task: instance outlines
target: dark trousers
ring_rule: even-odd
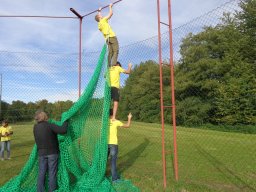
[[[117,171],[117,165],[118,149],[118,145],[109,144],[108,147],[108,154],[110,155],[111,159],[111,169],[112,181],[114,181],[118,179],[119,179],[119,177]]]
[[[108,64],[109,66],[113,66],[116,65],[118,57],[119,51],[119,46],[118,41],[116,37],[111,37],[107,39],[108,49],[109,50],[108,57]]]
[[[49,192],[52,192],[57,189],[57,178],[58,160],[58,154],[51,154],[53,155],[39,156],[39,171],[37,185],[37,192],[45,192],[45,178],[47,170],[48,170],[49,180]]]
[[[111,99],[114,101],[120,102],[119,101],[120,96],[119,89],[115,87],[111,87]]]

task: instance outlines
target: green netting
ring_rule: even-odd
[[[110,91],[110,88],[108,84],[108,75],[106,54],[107,50],[106,44],[104,45],[99,58],[97,66],[89,83],[79,100],[67,111],[62,114],[61,121],[58,122],[50,119],[50,121],[59,125],[68,120],[69,122],[68,131],[65,136],[58,136],[60,149],[60,155],[58,171],[58,192],[66,191],[83,192],[89,191],[92,192],[110,192],[114,191],[127,192],[140,191],[128,180],[122,180],[116,184],[112,184],[110,179],[106,176],[107,156],[107,142],[109,123]],[[0,192],[35,192],[36,190],[38,171],[38,157],[36,145],[35,145],[27,162],[21,171],[20,174],[13,178],[2,187],[0,188]]]

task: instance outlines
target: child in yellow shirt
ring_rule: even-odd
[[[130,63],[128,64],[128,68],[127,70],[123,69],[120,62],[117,62],[115,65],[109,68],[110,79],[111,91],[111,98],[113,101],[113,113],[112,120],[115,120],[118,108],[119,100],[120,94],[119,96],[120,80],[120,74],[122,73],[126,74],[130,74],[131,72],[132,64]]]
[[[1,145],[1,147],[0,155],[2,162],[4,159],[4,152],[6,148],[7,154],[7,159],[10,159],[11,145],[11,136],[13,133],[11,126],[10,127],[7,120],[3,120],[2,122],[2,126],[0,128]]]
[[[117,171],[117,167],[118,149],[118,142],[117,131],[119,127],[128,128],[129,128],[131,124],[132,115],[133,114],[129,113],[127,123],[125,124],[118,120],[114,120],[114,122],[112,118],[113,114],[113,110],[111,108],[110,110],[110,125],[109,129],[108,148],[108,155],[110,156],[111,160],[111,170],[112,182],[114,183],[119,181],[120,179],[120,178]]]

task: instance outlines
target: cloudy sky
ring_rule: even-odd
[[[1,43],[0,50],[21,50],[48,51],[63,51],[70,52],[74,51],[77,46],[79,20],[75,19],[60,19],[10,18],[1,18],[0,23],[1,23],[0,38]],[[157,35],[157,23],[156,0],[123,0],[114,6],[114,15],[110,22],[119,39],[121,45],[126,45]],[[0,15],[5,15],[59,16],[72,17],[75,15],[68,9],[73,8],[82,15],[86,14],[110,3],[116,2],[112,0],[68,0],[46,0],[42,1],[28,0],[11,1],[9,0],[0,0]],[[228,1],[229,0],[172,0],[173,29],[183,25],[191,20],[204,14],[214,9]],[[100,33],[97,29],[97,24],[94,20],[94,14],[83,19],[83,49],[93,51],[98,50],[102,45],[103,40]],[[167,0],[161,0],[162,21],[167,23]],[[103,14],[107,14],[108,9],[104,9]]]
[[[6,0],[0,0],[0,16],[49,16],[72,17],[64,19],[0,17],[0,72],[3,76],[3,88],[2,99],[8,102],[14,100],[33,101],[43,98],[48,98],[53,101],[67,99],[76,100],[77,94],[77,85],[67,84],[75,78],[76,66],[71,67],[63,64],[68,61],[76,63],[77,55],[69,56],[78,52],[79,25],[79,21],[76,17],[70,10],[71,7],[83,15],[116,1],[110,0],[46,0],[42,1],[28,0],[18,0],[14,1]],[[157,35],[157,0],[123,0],[113,6],[114,14],[110,22],[113,29],[116,33],[121,47],[150,38]],[[231,0],[172,0],[172,13],[173,29],[177,28],[196,18],[201,16]],[[82,47],[84,52],[95,52],[99,51],[104,43],[104,40],[97,28],[97,24],[94,19],[95,13],[83,19]],[[167,22],[167,0],[161,0],[161,18],[162,22]],[[34,92],[38,89],[42,91],[37,92],[51,92],[51,95],[35,95],[32,97],[28,93],[33,90]],[[61,74],[55,71],[57,63],[62,63],[66,68]],[[47,79],[45,86],[41,89],[38,84],[39,79]],[[62,84],[64,92],[60,92],[56,87]],[[103,9],[103,15],[108,14],[108,9]],[[59,77],[65,73],[70,75],[64,78]],[[67,59],[64,63],[64,58],[61,54],[66,54]],[[164,25],[161,30],[163,32],[168,29]],[[94,71],[91,69],[87,69],[87,73]],[[52,53],[57,53],[57,55],[48,55]],[[52,58],[47,61],[46,57]],[[29,52],[34,54],[26,55]],[[14,52],[18,54],[11,54]]]

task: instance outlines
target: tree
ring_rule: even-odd
[[[11,105],[8,108],[8,118],[9,120],[14,122],[19,121],[24,121],[25,119],[25,113],[26,103],[22,102],[24,101],[16,100],[18,101],[13,101]]]
[[[187,119],[194,119],[194,125],[209,122],[214,123],[237,124],[255,124],[255,104],[256,90],[255,63],[251,56],[255,57],[255,53],[251,55],[251,50],[255,49],[255,43],[253,47],[248,48],[248,35],[244,35],[245,29],[241,31],[242,26],[246,28],[245,22],[238,21],[242,17],[232,17],[227,13],[222,17],[222,22],[215,27],[207,27],[201,32],[195,35],[189,34],[183,41],[181,47],[181,59],[176,69],[176,81],[177,111],[178,120],[182,123],[189,123]],[[204,113],[199,113],[197,108],[194,107],[195,101],[199,104]],[[248,15],[244,11],[248,10],[244,8],[240,15]],[[188,117],[184,120],[184,113]],[[187,105],[190,101],[191,105]],[[183,114],[180,118],[179,114]],[[198,119],[198,124],[195,120]]]
[[[26,109],[26,120],[32,120],[37,109],[37,105],[35,103],[31,102],[29,102],[28,104],[27,102]]]
[[[118,112],[121,118],[126,119],[128,112],[132,112],[134,119],[139,121],[150,122],[158,122],[160,119],[159,113],[160,109],[159,100],[159,66],[153,61],[146,61],[146,62],[134,67],[132,72],[126,81],[125,87],[121,89],[121,99]]]
[[[244,59],[249,63],[253,64],[255,71],[256,67],[255,63],[256,59],[256,34],[255,30],[256,28],[256,1],[254,0],[242,0],[240,3],[241,11],[237,12],[236,14],[237,26],[239,30],[243,35],[246,41],[243,45],[243,49],[241,50],[244,56]]]
[[[61,118],[62,113],[68,110],[73,104],[73,102],[69,100],[65,101],[58,101],[52,104],[51,107],[51,115],[50,113],[51,118],[57,119],[60,120]]]
[[[9,104],[7,102],[1,101],[1,109],[0,120],[5,119],[9,118],[8,117],[8,110]]]

